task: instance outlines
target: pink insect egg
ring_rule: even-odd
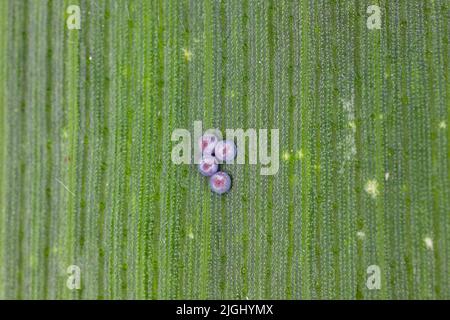
[[[214,153],[215,147],[218,141],[218,139],[216,135],[209,133],[207,133],[200,137],[199,142],[198,140],[199,148],[202,154],[212,155]]]
[[[220,171],[211,176],[210,181],[210,187],[212,191],[218,194],[222,194],[225,193],[230,190],[231,186],[231,178],[226,172]]]
[[[218,171],[218,163],[215,157],[207,155],[203,156],[198,166],[200,173],[205,176],[211,176]]]
[[[236,146],[234,142],[230,140],[222,140],[224,141],[220,141],[216,144],[214,154],[217,159],[221,162],[223,161],[228,162],[232,161],[236,156]]]

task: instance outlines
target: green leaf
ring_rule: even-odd
[[[101,0],[29,1],[0,0],[0,299],[446,299],[450,299],[450,157],[449,4],[448,0],[420,1],[275,1]],[[194,121],[202,121],[204,129],[279,129],[279,172],[271,176],[260,175],[261,164],[222,166],[232,177],[232,190],[222,197],[210,192],[207,179],[199,175],[195,165],[174,165],[171,160],[173,130],[180,127],[193,133]],[[81,29],[67,29],[68,5],[80,6]],[[370,4],[380,7],[381,28],[368,21]],[[370,290],[371,281],[373,265],[380,267],[380,289]],[[77,290],[74,279],[79,266],[81,287]]]

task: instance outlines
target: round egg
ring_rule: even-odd
[[[225,162],[229,162],[233,160],[236,156],[236,146],[234,142],[230,140],[222,140],[224,141],[219,141],[215,146],[214,155],[220,162],[224,161]]]
[[[199,146],[199,148],[202,154],[211,155],[214,153],[215,147],[217,145],[218,139],[216,135],[209,133],[202,136],[201,136],[198,142]]]
[[[230,190],[231,186],[231,178],[226,172],[220,171],[210,177],[210,187],[212,191],[218,194],[221,194],[225,193]]]
[[[198,168],[201,174],[205,176],[211,176],[218,171],[218,163],[215,157],[207,155],[206,155],[204,156],[203,156],[198,166]]]

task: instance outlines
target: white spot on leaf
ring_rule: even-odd
[[[339,152],[343,155],[345,161],[351,161],[355,157],[356,153],[356,145],[355,141],[356,125],[355,119],[354,100],[353,94],[350,99],[341,99],[343,111],[347,121],[348,127],[343,138],[338,145]]]
[[[364,187],[364,189],[372,198],[376,198],[379,194],[378,186],[378,182],[374,179],[372,179],[367,181]]]
[[[186,61],[190,61],[192,56],[192,52],[188,49],[184,48],[182,49],[184,58]]]
[[[426,248],[430,250],[433,250],[433,242],[431,238],[429,237],[425,237],[424,240]]]

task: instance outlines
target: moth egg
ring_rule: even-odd
[[[210,181],[210,187],[212,191],[218,194],[222,194],[227,192],[230,190],[231,186],[231,178],[226,172],[220,171],[211,176]]]
[[[218,139],[216,135],[212,134],[206,134],[202,136],[201,136],[198,142],[199,146],[199,148],[202,154],[212,155],[214,152],[216,144],[217,146]]]
[[[211,176],[218,171],[218,165],[217,161],[215,157],[206,155],[207,156],[202,157],[202,158],[198,166],[200,173],[205,176]]]
[[[222,161],[229,162],[233,160],[236,156],[236,146],[234,142],[230,140],[222,140],[224,141],[220,141],[216,144],[214,154],[217,159],[222,162]]]

